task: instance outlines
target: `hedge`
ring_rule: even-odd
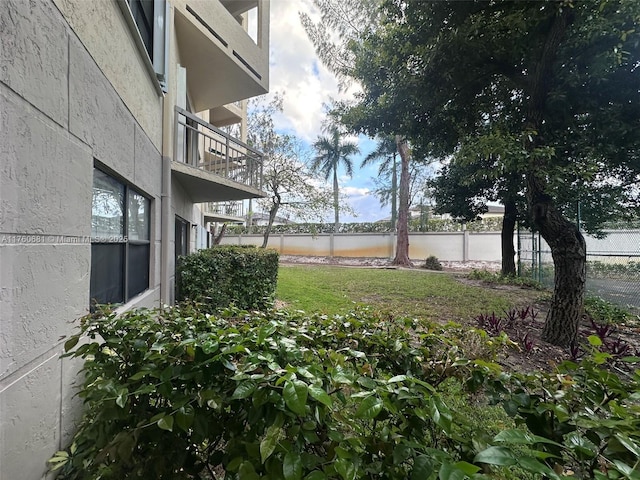
[[[274,298],[276,287],[279,255],[276,251],[247,246],[239,246],[223,245],[200,251],[180,258],[177,271],[178,301],[186,300],[204,304],[210,312],[232,305],[244,309],[263,309],[270,305]]]
[[[334,233],[384,233],[392,231],[391,222],[387,221],[377,222],[345,223],[340,224],[338,232],[336,232],[334,224],[330,223],[297,223],[282,225],[273,225],[271,234],[310,234],[314,235]],[[473,232],[501,231],[502,218],[489,218],[464,224],[450,219],[430,219],[425,222],[415,219],[409,223],[409,232],[458,232],[464,229]],[[245,226],[229,225],[227,229],[227,235],[249,234],[249,230]],[[264,234],[266,226],[252,226],[250,234]]]

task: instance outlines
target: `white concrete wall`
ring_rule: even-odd
[[[65,337],[75,332],[77,319],[89,309],[91,201],[94,163],[98,162],[151,198],[151,253],[150,288],[126,306],[156,306],[159,300],[160,269],[161,127],[161,96],[146,87],[140,90],[124,81],[129,74],[136,78],[137,49],[127,41],[119,44],[121,14],[112,0],[99,2],[3,0],[0,5],[0,218],[0,480],[36,480],[46,476],[46,461],[55,451],[66,446],[72,434],[78,411],[73,387],[79,366],[77,361],[59,359]],[[112,72],[105,76],[111,54],[111,64],[126,64],[132,71]],[[115,38],[103,38],[106,31]],[[62,12],[69,16],[71,27]]]
[[[301,234],[274,234],[269,237],[268,247],[278,250],[282,255],[299,255],[322,256],[392,258],[395,254],[396,236],[388,233],[362,233],[360,234],[321,234],[316,236]],[[464,261],[471,260],[500,261],[501,257],[500,232],[473,233],[469,232],[430,232],[428,233],[410,233],[409,238],[409,256],[415,260],[422,260],[433,255],[444,261]],[[263,235],[244,235],[238,236],[226,235],[222,240],[221,244],[245,244],[262,245]]]
[[[283,255],[392,258],[395,253],[395,235],[383,233],[339,234],[320,234],[315,236],[308,234],[276,234],[270,235],[268,247],[278,250]],[[501,262],[501,239],[500,232],[467,232],[442,232],[410,233],[409,238],[409,254],[412,259],[421,260],[433,255],[444,261],[482,261]],[[626,230],[622,231],[607,231],[608,235],[602,239],[586,235],[585,239],[587,244],[588,260],[597,260],[607,262],[640,261],[640,230]],[[243,244],[262,245],[263,235],[227,235],[222,240],[221,244]],[[523,234],[520,240],[524,258],[530,258],[531,242],[531,234]],[[541,239],[543,253],[550,251],[544,239]],[[545,255],[542,261],[551,261],[550,255]],[[514,246],[517,246],[517,237],[514,237]],[[534,240],[538,245],[538,233]]]

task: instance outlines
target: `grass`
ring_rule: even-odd
[[[288,307],[309,312],[321,312],[328,315],[341,314],[353,309],[357,304],[367,304],[383,312],[420,319],[427,322],[466,320],[482,312],[500,312],[514,306],[525,306],[534,303],[540,296],[542,292],[507,286],[483,287],[462,282],[459,278],[451,275],[420,270],[405,270],[349,268],[335,266],[299,265],[284,266],[280,265],[276,298],[286,303]],[[492,436],[505,429],[517,427],[501,407],[489,405],[479,398],[477,403],[471,405],[467,395],[457,383],[443,384],[442,399],[455,411],[460,422],[458,435],[477,435],[477,431],[488,432],[486,438],[475,438],[479,445],[485,445]],[[491,478],[498,480],[532,480],[535,476],[514,467],[492,469]]]
[[[511,307],[529,305],[540,296],[540,292],[509,288],[485,288],[463,283],[451,275],[423,271],[355,268],[324,266],[295,265],[280,267],[276,297],[292,308],[313,312],[318,311],[329,315],[346,312],[358,304],[366,304],[395,315],[413,317],[429,321],[440,320],[460,321],[483,312],[500,312]]]

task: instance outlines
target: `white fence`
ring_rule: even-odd
[[[365,258],[391,258],[395,257],[396,236],[392,233],[358,233],[342,234],[277,234],[271,235],[267,246],[276,250],[282,255]],[[494,261],[499,262],[501,258],[500,232],[465,232],[433,232],[409,234],[409,257],[415,260],[422,260],[432,255],[443,261]],[[221,244],[248,245],[262,245],[263,235],[239,235],[237,236],[225,236],[222,240]]]

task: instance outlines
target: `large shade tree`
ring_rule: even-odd
[[[350,178],[353,174],[353,162],[351,157],[359,153],[359,149],[356,143],[348,140],[344,140],[343,136],[336,126],[330,126],[326,136],[319,136],[313,144],[316,154],[312,160],[311,167],[313,171],[320,172],[324,177],[326,181],[332,178],[333,191],[334,227],[336,232],[339,230],[340,192],[338,177],[338,170],[342,165]]]
[[[637,204],[640,163],[640,96],[638,90],[640,55],[640,3],[635,0],[605,0],[586,2],[556,1],[454,1],[386,0],[383,7],[385,24],[361,42],[352,42],[356,59],[353,74],[364,87],[358,103],[343,117],[348,124],[370,135],[399,133],[406,136],[418,150],[441,158],[452,154],[468,142],[501,128],[519,143],[522,154],[513,159],[502,158],[499,167],[522,176],[531,222],[550,246],[555,268],[554,291],[542,336],[552,343],[564,345],[574,342],[583,309],[585,286],[586,245],[578,227],[567,218],[557,193],[583,185],[617,187],[620,205],[630,208]]]

